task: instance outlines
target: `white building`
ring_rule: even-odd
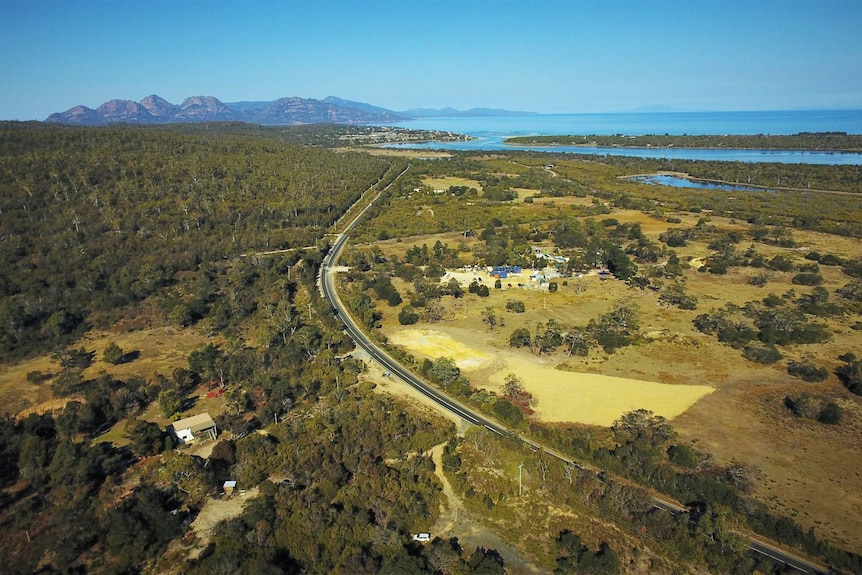
[[[167,427],[167,431],[176,437],[180,443],[189,443],[201,439],[211,439],[215,440],[217,437],[217,429],[215,423],[208,413],[203,413],[176,421]]]

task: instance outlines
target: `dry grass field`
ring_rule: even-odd
[[[546,422],[574,422],[608,427],[623,414],[634,409],[645,408],[669,419],[675,418],[703,396],[715,390],[706,385],[675,385],[588,373],[577,373],[555,369],[552,365],[543,365],[530,355],[519,351],[503,354],[480,350],[445,333],[432,330],[407,329],[391,334],[390,341],[426,358],[451,357],[470,379],[475,372],[488,389],[500,392],[508,374],[513,373],[519,377],[537,402],[534,408],[536,418]]]
[[[101,332],[91,332],[73,346],[94,353],[94,362],[83,373],[85,378],[96,378],[103,372],[109,373],[118,379],[123,380],[136,376],[149,380],[157,373],[168,375],[177,367],[187,367],[187,358],[189,353],[211,341],[192,330],[181,330],[171,327],[158,327],[136,331],[119,333]],[[0,367],[0,412],[21,418],[32,412],[42,413],[63,407],[70,398],[54,399],[51,394],[50,381],[37,385],[28,382],[26,376],[30,371],[39,371],[45,374],[59,374],[59,365],[51,360],[49,356],[43,356],[23,362]],[[127,353],[137,352],[137,357],[128,363],[114,365],[102,362],[102,353],[110,341],[116,343]]]
[[[464,186],[468,188],[475,188],[481,194],[483,190],[481,183],[475,180],[457,177],[441,177],[437,178],[424,178],[421,183],[428,186],[434,190],[447,190],[452,186]]]
[[[849,550],[862,551],[862,400],[848,392],[832,373],[842,353],[862,350],[862,333],[848,328],[858,317],[817,318],[827,324],[833,337],[825,343],[782,347],[785,358],[770,367],[750,362],[738,351],[694,329],[693,318],[730,302],[739,305],[765,298],[769,293],[806,295],[813,288],[791,284],[792,273],[774,272],[765,287],[750,286],[747,279],[758,270],[732,267],[726,276],[696,271],[698,261],[710,254],[705,241],[675,249],[682,260],[695,263],[684,275],[685,290],[700,299],[696,310],[686,311],[660,304],[657,292],[633,289],[616,280],[601,281],[593,275],[571,280],[552,295],[545,290],[506,288],[511,279],[485,299],[468,293],[463,300],[443,299],[446,316],[442,322],[405,327],[398,325],[395,313],[384,311],[383,332],[393,341],[421,357],[452,356],[475,386],[498,390],[508,372],[518,374],[538,401],[535,417],[545,421],[566,421],[608,425],[623,411],[643,407],[668,417],[681,438],[712,454],[719,463],[741,462],[749,467],[758,497],[779,513],[792,515],[801,525]],[[508,337],[516,327],[531,327],[553,318],[566,325],[581,326],[611,309],[617,301],[629,301],[639,307],[641,341],[610,355],[594,348],[587,357],[569,357],[563,352],[541,356],[508,347]],[[768,258],[781,253],[804,263],[803,255],[812,250],[853,258],[862,255],[859,240],[794,230],[796,249],[757,244],[757,250]],[[783,398],[803,393],[839,404],[845,414],[840,425],[831,426],[793,416],[784,406]],[[682,223],[672,224],[635,210],[616,210],[611,215],[621,222],[639,223],[650,240],[671,227],[691,227],[708,214],[679,214]],[[785,362],[802,359],[827,367],[830,373],[826,382],[811,384],[788,375]],[[819,266],[825,287],[832,292],[850,281],[838,267]],[[748,230],[748,224],[714,216],[709,222],[721,230]],[[506,324],[491,331],[480,317],[489,306]],[[455,246],[456,235],[415,237],[410,244],[434,243],[437,239]],[[379,244],[385,254],[402,256],[408,242]],[[570,204],[583,203],[583,198],[536,199],[564,209]],[[526,313],[507,313],[505,303],[512,298],[525,302]],[[402,294],[410,291],[406,284],[395,282]],[[493,278],[484,277],[486,285],[493,285]]]

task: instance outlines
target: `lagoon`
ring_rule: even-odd
[[[619,155],[650,158],[837,165],[841,164],[862,165],[862,153],[784,150],[749,150],[660,148],[606,148],[582,146],[516,146],[504,144],[504,138],[526,135],[629,135],[662,134],[680,135],[725,134],[793,134],[801,132],[843,132],[862,135],[862,110],[822,110],[816,111],[743,112],[696,112],[609,114],[566,114],[457,118],[432,118],[399,122],[397,126],[414,129],[439,130],[466,134],[476,139],[464,142],[433,142],[422,144],[398,144],[391,147],[477,151],[484,150],[516,150],[597,155]]]
[[[722,183],[705,180],[688,178],[666,174],[655,174],[651,175],[632,176],[626,179],[633,181],[653,185],[659,185],[675,187],[703,189],[727,191],[754,191],[758,192],[767,191],[775,191],[769,188],[739,184],[734,184]]]

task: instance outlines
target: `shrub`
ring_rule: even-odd
[[[817,419],[820,423],[832,425],[836,425],[840,423],[843,414],[841,409],[837,404],[830,402],[823,407],[818,416]]]
[[[504,422],[511,425],[518,425],[523,419],[523,413],[518,407],[506,399],[502,398],[498,398],[493,407],[493,413]]]
[[[826,254],[817,261],[823,265],[836,266],[840,266],[844,264],[844,261],[839,257],[832,254]]]
[[[803,394],[795,398],[788,396],[784,398],[784,406],[796,416],[815,420],[820,412],[819,402],[807,394]]]
[[[780,297],[773,293],[768,294],[762,301],[765,306],[769,308],[776,308],[782,305],[783,301]]]
[[[808,382],[821,382],[828,378],[828,371],[824,368],[818,367],[812,364],[805,362],[790,361],[788,364],[787,370],[790,375],[800,378]]]
[[[699,460],[698,454],[689,446],[681,444],[682,445],[671,445],[667,451],[670,461],[678,466],[693,469],[698,466]]]
[[[530,347],[532,343],[532,340],[530,332],[528,328],[522,327],[514,330],[510,336],[509,343],[511,347]]]
[[[36,385],[40,385],[53,376],[49,373],[44,373],[40,371],[36,370],[37,371],[31,371],[26,374],[26,380],[30,383]]]
[[[103,351],[102,357],[105,362],[116,365],[122,362],[124,353],[122,349],[115,342],[110,342]]]
[[[823,280],[822,276],[816,273],[800,273],[792,278],[792,283],[796,285],[803,285],[816,286],[822,284]]]
[[[509,300],[506,305],[506,309],[515,313],[525,313],[525,305],[522,301],[516,300]]]
[[[401,310],[398,315],[398,320],[401,325],[411,325],[417,323],[419,318],[418,314],[414,310],[410,305],[405,305]]]
[[[748,360],[767,365],[772,364],[778,361],[782,358],[782,354],[774,347],[770,346],[755,346],[751,345],[745,347],[743,351],[743,356]]]
[[[836,425],[840,423],[843,414],[841,408],[833,402],[824,403],[806,394],[803,394],[795,398],[785,397],[784,401],[784,405],[796,416],[814,420],[824,424],[832,425]]]
[[[862,395],[862,360],[857,360],[853,353],[846,353],[839,357],[840,360],[845,362],[845,365],[839,366],[834,372],[849,391],[857,395]]]
[[[771,278],[771,274],[767,272],[761,272],[755,274],[748,279],[748,284],[758,287],[763,287],[769,282]]]
[[[857,278],[862,278],[862,258],[851,262],[846,262],[842,268],[842,270],[846,275]]]
[[[707,263],[707,268],[709,272],[714,275],[723,275],[727,274],[728,270],[728,264],[726,260],[722,259],[710,259]]]
[[[403,300],[400,295],[397,291],[391,291],[387,296],[386,300],[388,305],[392,307],[395,307],[401,304]]]
[[[853,302],[862,302],[862,281],[854,280],[843,287],[836,290],[836,294],[840,295],[840,296]]]
[[[792,270],[794,266],[793,261],[789,258],[783,255],[776,255],[768,264],[770,268],[777,271],[788,272]]]

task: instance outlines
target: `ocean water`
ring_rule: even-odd
[[[630,113],[604,114],[566,114],[465,118],[433,118],[407,121],[395,124],[404,128],[447,131],[473,136],[474,140],[459,142],[397,145],[408,148],[471,150],[492,150],[515,149],[537,151],[679,159],[824,164],[830,165],[843,164],[862,165],[862,153],[749,150],[606,148],[574,146],[509,146],[502,142],[507,137],[526,135],[636,135],[653,134],[688,135],[761,134],[786,135],[802,132],[845,132],[851,134],[862,134],[862,110],[819,110],[815,111]]]

